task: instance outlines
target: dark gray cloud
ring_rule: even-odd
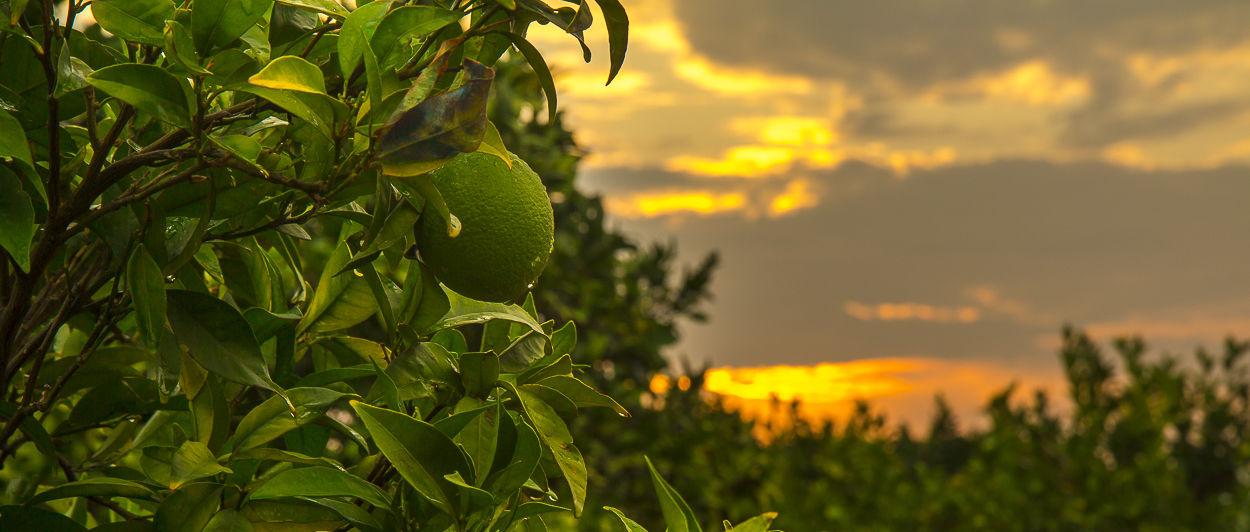
[[[802,1],[768,4],[747,0],[683,0],[675,2],[677,16],[695,50],[718,62],[820,78],[864,79],[884,75],[909,86],[921,86],[999,70],[1025,59],[1044,58],[1070,72],[1085,72],[1102,67],[1106,54],[1125,50],[1165,53],[1224,47],[1247,40],[1250,4],[1240,0],[1012,0],[956,0]]]
[[[815,78],[844,80],[863,94],[868,104],[848,117],[846,132],[895,138],[924,136],[927,132],[901,128],[890,104],[891,92],[916,93],[940,84],[1001,72],[1025,61],[1044,60],[1060,75],[1085,79],[1093,90],[1087,103],[1061,119],[1065,130],[1057,140],[1064,146],[1097,149],[1116,142],[1161,133],[1179,134],[1214,115],[1250,109],[1247,99],[1206,103],[1190,109],[1154,109],[1142,112],[1140,101],[1156,101],[1186,79],[1183,71],[1146,88],[1133,79],[1126,60],[1130,53],[1173,54],[1224,49],[1250,41],[1250,3],[1240,0],[1010,0],[965,0],[797,1],[765,6],[749,0],[682,0],[674,2],[677,16],[694,50],[719,63]],[[1124,102],[1132,98],[1140,105],[1125,107]]]
[[[1088,107],[1069,116],[1061,141],[1068,146],[1104,145],[1119,139],[1130,139],[1139,140],[1173,136],[1179,133],[1233,116],[1250,106],[1250,96],[1241,99],[1209,102],[1178,107],[1154,109],[1146,112],[1127,112],[1117,107]]]
[[[662,219],[618,223],[628,231],[654,239],[676,238],[691,263],[707,250],[720,250],[724,260],[715,280],[710,325],[689,328],[684,349],[689,356],[725,365],[802,364],[880,356],[924,356],[1052,364],[1054,355],[1037,347],[1038,336],[1056,336],[1064,320],[1079,324],[1119,320],[1146,310],[1163,314],[1236,305],[1250,297],[1249,248],[1244,245],[1250,214],[1243,204],[1250,195],[1250,169],[1241,167],[1189,172],[1142,172],[1106,165],[1011,161],[916,172],[903,181],[869,165],[848,164],[818,177],[830,192],[819,206],[778,219],[691,218],[678,225]],[[978,323],[862,322],[844,314],[843,303],[915,302],[937,306],[970,306],[969,287],[991,286],[1030,309],[1036,319],[1021,320],[987,311]],[[618,171],[596,171],[587,176],[589,185],[624,181]],[[658,171],[647,181],[659,183],[708,181]]]

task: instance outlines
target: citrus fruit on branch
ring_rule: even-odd
[[[511,168],[499,157],[479,152],[458,155],[430,175],[450,211],[460,220],[461,228],[457,236],[451,238],[444,218],[427,211],[422,217],[418,233],[418,243],[422,258],[441,282],[449,288],[468,297],[485,301],[506,302],[520,297],[538,277],[548,261],[554,241],[554,219],[549,197],[539,176],[520,158],[510,152]]]

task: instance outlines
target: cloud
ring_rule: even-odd
[[[772,198],[769,203],[768,213],[772,217],[778,217],[798,211],[815,207],[820,203],[820,195],[814,190],[814,186],[808,179],[798,178],[789,182],[784,191]]]
[[[844,312],[849,316],[862,321],[909,321],[913,320],[940,323],[973,323],[981,320],[981,310],[973,306],[944,307],[912,302],[890,303],[880,303],[873,305],[864,304],[856,301],[845,301],[843,308]]]
[[[1248,157],[1226,146],[1250,126],[1250,36],[1242,23],[1250,17],[1250,4],[1234,0],[1179,2],[1114,0],[1092,3],[1080,0],[926,2],[918,0],[890,0],[879,2],[790,2],[784,9],[760,10],[746,0],[690,0],[673,3],[690,54],[727,70],[748,70],[807,79],[818,93],[829,83],[844,84],[860,103],[839,124],[849,142],[885,142],[891,150],[934,149],[939,141],[959,152],[994,158],[1042,157],[1098,159],[1111,144],[1155,139],[1147,158],[1133,161],[1142,168],[1208,166]],[[1196,130],[1205,130],[1202,142],[1190,140]]]
[[[1238,0],[1212,0],[1185,2],[1110,0],[1094,3],[1078,0],[1000,2],[993,0],[969,0],[957,2],[927,2],[916,0],[891,0],[875,2],[790,2],[784,8],[763,10],[748,0],[686,0],[674,3],[676,15],[693,50],[721,64],[764,69],[790,75],[852,79],[884,78],[902,87],[927,87],[939,82],[966,79],[989,72],[1002,71],[1024,60],[1041,59],[1065,72],[1082,72],[1100,66],[1105,58],[1126,50],[1155,53],[1176,53],[1229,46],[1248,41],[1243,22],[1250,16],[1250,6]]]
[[[934,84],[923,97],[938,98],[960,97],[998,99],[1010,102],[1018,102],[1036,106],[1066,106],[1085,101],[1089,98],[1091,90],[1088,80],[1074,76],[1064,76],[1056,73],[1051,65],[1043,61],[1031,60],[1008,68],[1004,71],[977,75],[968,79]]]
[[[746,194],[738,192],[719,193],[706,190],[672,190],[670,191],[641,193],[622,197],[609,197],[606,201],[606,209],[615,216],[626,218],[650,218],[683,214],[714,215],[746,210],[748,206]]]
[[[1038,336],[1057,337],[1062,325],[1112,323],[1139,317],[1143,308],[1214,308],[1250,292],[1250,279],[1244,273],[1250,250],[1242,245],[1250,214],[1243,204],[1250,191],[1247,167],[1145,171],[1106,163],[1026,161],[966,163],[913,171],[906,179],[898,179],[891,169],[849,160],[834,169],[796,168],[793,173],[764,180],[711,179],[663,170],[595,170],[584,175],[584,185],[615,198],[672,185],[723,193],[742,190],[758,214],[752,218],[737,210],[714,218],[688,216],[677,226],[665,218],[613,218],[627,233],[680,242],[682,256],[695,260],[705,252],[718,249],[723,260],[716,274],[710,324],[685,327],[679,353],[697,360],[709,358],[722,365],[805,364],[862,358],[925,356],[1004,361],[1041,368],[1055,362],[1053,349],[1036,344]],[[980,320],[958,326],[922,320],[867,321],[848,315],[843,307],[848,300],[874,308],[879,303],[913,302],[937,307],[980,308]],[[785,183],[803,177],[820,197],[817,205],[769,219],[765,201],[784,191]],[[1209,314],[1216,318],[1250,318],[1250,305]],[[780,331],[776,334],[744,334],[740,331]],[[1188,321],[1169,314],[1151,318]]]
[[[735,185],[718,189],[710,188],[675,188],[667,187],[639,192],[611,195],[605,199],[606,208],[613,216],[626,219],[644,219],[665,217],[676,219],[683,219],[690,216],[713,217],[735,214],[744,219],[755,219],[765,214],[772,219],[817,206],[820,200],[820,193],[816,185],[804,178],[796,178],[787,182],[783,188],[778,189],[776,185],[769,183],[758,186]]]

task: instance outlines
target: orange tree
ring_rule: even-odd
[[[531,228],[505,217],[471,216],[483,201],[444,201],[439,171],[449,162],[470,158],[507,176],[525,173],[486,114],[497,60],[510,49],[533,67],[552,117],[557,99],[550,71],[525,34],[532,23],[556,25],[579,41],[596,18],[608,28],[610,81],[624,62],[629,20],[618,0],[583,0],[554,8],[539,0],[358,1],[352,10],[330,0],[73,0],[59,10],[52,0],[0,0],[0,314],[0,366],[6,393],[0,402],[1,530],[544,530],[553,513],[582,513],[588,488],[585,462],[565,423],[584,408],[625,409],[590,385],[588,366],[574,363],[575,325],[544,320],[530,298],[520,298],[529,279],[511,275],[503,288],[476,292],[482,273],[523,261],[527,278],[547,256]],[[422,234],[443,228],[452,242],[486,230],[490,247],[509,249],[511,230],[527,234],[526,256],[425,265]],[[688,506],[653,473],[663,515],[670,528],[698,530]],[[766,516],[740,525],[739,530],[766,530]],[[89,5],[95,24],[75,25]]]

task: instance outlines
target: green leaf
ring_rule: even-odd
[[[257,160],[263,148],[256,139],[250,136],[237,134],[220,136],[210,135],[209,137],[212,142],[240,160],[251,163],[259,168],[257,164]]]
[[[325,95],[326,91],[323,74],[319,67],[298,56],[282,56],[266,65],[262,70],[247,80],[253,85],[273,89],[294,91],[315,94]]]
[[[20,181],[9,172],[0,172],[0,189],[5,191],[0,197],[0,246],[14,261],[23,272],[29,272],[31,242],[37,230],[34,209],[30,197],[23,191]],[[5,138],[15,134],[21,140],[22,148],[27,150],[27,159],[29,154],[21,126],[6,113],[0,110],[0,154],[4,153],[6,142]]]
[[[319,500],[285,499],[287,500],[258,500],[246,502],[240,510],[254,525],[267,532],[318,532],[335,530],[344,524],[338,513],[330,508]]]
[[[334,101],[323,95],[307,93],[291,92],[259,86],[238,84],[228,86],[227,89],[249,93],[265,99],[286,111],[310,124],[327,139],[333,138],[330,125],[334,118]]]
[[[507,34],[529,64],[537,76],[547,100],[548,119],[549,123],[555,123],[557,99],[554,80],[547,64],[538,50],[522,36],[512,33]]]
[[[403,404],[400,398],[398,387],[387,373],[377,366],[376,362],[371,360],[374,369],[377,376],[371,389],[369,394],[370,398],[378,397],[382,399],[385,405],[393,409],[402,410]]]
[[[158,532],[150,521],[137,520],[135,521],[120,521],[112,523],[103,524],[92,529],[92,532]]]
[[[486,106],[494,76],[492,69],[472,60],[466,60],[463,65],[464,83],[458,88],[428,97],[410,109],[400,111],[386,126],[376,153],[383,165],[383,174],[404,177],[423,174],[435,168],[445,160],[461,153],[470,153],[477,150],[486,132]]]
[[[125,63],[110,66],[96,70],[87,77],[89,83],[97,88],[143,112],[151,113],[163,121],[179,127],[190,127],[191,90],[185,79],[175,77],[160,67],[144,64]]]
[[[550,513],[566,512],[570,509],[538,501],[530,501],[522,504],[517,508],[513,516],[514,519],[523,519],[534,516]]]
[[[377,312],[377,304],[372,292],[365,280],[354,273],[336,276],[331,273],[339,270],[349,261],[349,250],[346,243],[340,243],[328,259],[309,306],[297,329],[297,333],[312,332],[326,332],[344,329],[357,324],[367,319]]]
[[[482,141],[478,148],[478,151],[496,156],[502,160],[510,169],[512,166],[511,154],[507,149],[504,144],[499,132],[494,124],[488,121],[487,128]]]
[[[453,473],[460,473],[462,477],[469,476],[471,470],[462,453],[454,442],[432,425],[401,413],[368,405],[355,400],[350,404],[359,416],[378,447],[410,485],[446,514],[457,515],[456,501],[453,497],[459,490],[444,477]]]
[[[519,532],[550,532],[550,530],[541,516],[534,516],[521,520],[515,524],[515,529]]]
[[[7,532],[46,532],[50,531],[67,532],[85,531],[86,528],[62,514],[40,508],[25,506],[0,506],[0,530]]]
[[[660,508],[669,532],[701,532],[701,528],[689,505],[682,498],[660,475],[648,457],[644,457],[650,473],[654,488],[660,501]]]
[[[304,467],[284,471],[271,478],[250,494],[250,498],[255,500],[284,497],[353,497],[361,499],[379,508],[390,509],[390,496],[375,485],[341,470],[324,467]]]
[[[157,496],[152,490],[141,484],[127,480],[107,477],[96,477],[62,484],[42,492],[29,499],[26,504],[33,505],[57,499],[95,496],[108,497],[120,497],[144,499],[153,499]]]
[[[471,418],[455,435],[453,439],[464,448],[472,463],[477,476],[475,485],[482,486],[485,482],[494,462],[498,444],[501,418],[504,414],[500,403],[496,402],[486,405],[486,410]],[[456,406],[456,412],[460,413],[481,408],[482,400],[466,396]]]
[[[301,7],[311,9],[327,15],[335,17],[341,20],[349,16],[349,12],[338,2],[333,0],[276,0],[277,3],[296,7]]]
[[[609,39],[610,70],[607,83],[610,84],[620,70],[625,58],[628,42],[628,35],[629,23],[626,11],[619,0],[596,0],[603,15]]]
[[[203,443],[213,449],[219,448],[221,444],[225,440],[229,430],[230,420],[229,406],[221,388],[221,382],[216,379],[208,379],[205,386],[193,398],[189,396],[190,402],[190,409],[195,440]]]
[[[166,20],[171,18],[176,7],[171,0],[96,0],[90,5],[93,16],[101,28],[125,40],[138,43],[157,45],[163,44],[163,30]]]
[[[269,389],[285,399],[290,404],[285,391],[272,380],[259,346],[248,323],[236,309],[225,302],[206,294],[181,290],[167,290],[167,312],[170,325],[180,343],[185,347],[192,358],[207,370],[232,381]]]
[[[406,6],[391,10],[381,19],[369,41],[370,46],[382,66],[388,65],[386,59],[397,46],[411,39],[424,37],[462,18],[465,13],[432,6]]]
[[[737,525],[727,530],[727,532],[769,532],[772,523],[776,518],[778,514],[775,512],[768,512],[752,518]]]
[[[337,44],[339,55],[339,61],[344,80],[348,79],[358,66],[367,44],[390,6],[390,2],[374,2],[361,6],[347,16],[339,32],[339,37]]]
[[[647,532],[646,529],[631,519],[627,517],[619,510],[613,507],[609,507],[605,506],[604,509],[614,514],[624,525],[627,532]]]
[[[521,402],[524,414],[534,427],[544,445],[549,449],[568,484],[573,497],[573,508],[575,516],[580,516],[584,507],[586,497],[587,473],[584,459],[575,445],[566,425],[549,405],[538,396],[524,389],[519,390],[504,383]]]
[[[219,263],[231,296],[236,304],[242,307],[254,307],[266,310],[273,308],[273,292],[271,288],[274,283],[272,272],[265,253],[260,249],[260,244],[251,237],[239,243],[218,243],[213,246],[221,252]]]
[[[320,498],[299,497],[298,499],[304,501],[309,502],[330,510],[336,513],[341,517],[362,530],[382,531],[382,527],[372,515],[364,508],[354,504],[334,499]]]
[[[518,389],[522,391],[527,392],[540,399],[550,407],[560,418],[567,419],[572,419],[578,415],[577,407],[572,400],[565,396],[561,393],[549,387],[537,384],[526,384],[518,386]]]
[[[165,279],[160,267],[143,246],[137,246],[131,256],[126,271],[127,287],[134,305],[140,334],[148,346],[156,346],[166,322],[166,308]]]
[[[495,505],[495,499],[492,494],[467,482],[458,472],[446,475],[445,479],[457,487],[458,494],[462,505],[462,512],[466,514],[473,514],[484,508]]]
[[[55,456],[57,449],[51,437],[41,423],[32,416],[26,416],[19,425],[19,428],[29,441],[34,443],[37,449],[46,456]],[[11,419],[16,414],[17,406],[11,403],[0,403],[0,415],[7,421]]]
[[[492,471],[498,471],[487,478],[486,487],[489,491],[501,497],[511,496],[526,483],[537,467],[542,455],[541,442],[533,428],[514,413],[510,413],[506,416],[501,416],[499,439]]]
[[[34,168],[30,147],[20,122],[6,111],[0,109],[0,157],[12,157],[27,164],[30,168]],[[6,190],[20,190],[20,182],[13,188],[7,188],[11,185],[5,182]]]
[[[317,344],[322,346],[339,356],[341,361],[346,357],[354,357],[364,363],[371,363],[387,365],[391,351],[383,344],[365,339],[347,336],[334,336],[318,340]]]
[[[565,325],[551,335],[552,353],[556,356],[571,354],[577,342],[577,336],[576,327],[573,321],[568,321]]]
[[[493,319],[501,319],[520,324],[538,333],[543,334],[541,326],[536,320],[517,305],[481,301],[468,298],[447,290],[450,308],[445,317],[435,324],[431,329],[438,330],[456,327],[469,324],[478,323]]]
[[[417,223],[421,214],[407,202],[402,202],[388,214],[381,228],[357,254],[359,256],[378,252],[389,248],[413,233],[413,228]]]
[[[246,32],[262,18],[272,5],[273,0],[196,0],[192,5],[191,28],[194,41],[201,55],[207,56],[212,46],[226,46]]]
[[[223,509],[215,514],[203,530],[203,532],[253,532],[254,528],[252,525],[241,512],[231,509]]]
[[[176,489],[188,482],[222,473],[233,473],[230,469],[219,464],[211,450],[203,443],[195,441],[185,441],[174,453],[170,461],[171,468],[170,489]]]
[[[211,76],[212,72],[202,66],[189,30],[181,23],[175,20],[170,20],[166,22],[164,37],[165,54],[173,63],[185,69],[189,72],[206,76]]]
[[[460,381],[459,376],[454,367],[452,355],[440,345],[427,342],[417,344],[393,360],[386,371],[398,388],[401,400],[408,400],[431,395],[430,388],[450,392],[457,388]]]
[[[451,159],[443,159],[436,162],[423,163],[405,166],[405,171],[411,170],[418,173],[411,176],[391,176],[397,178],[389,180],[411,204],[416,198],[421,200],[422,209],[425,216],[437,216],[441,218],[444,224],[448,229],[448,236],[455,237],[461,232],[462,225],[458,218],[450,212],[441,193],[434,184],[432,177],[426,172],[440,166]]]
[[[301,387],[287,390],[296,411],[293,417],[285,402],[278,397],[271,397],[255,407],[240,420],[234,432],[226,442],[224,448],[237,453],[269,442],[294,429],[311,422],[324,414],[324,409],[348,394],[342,392],[325,388]]]
[[[295,452],[268,447],[256,447],[230,454],[226,459],[230,462],[251,460],[264,461],[276,461],[296,464],[328,467],[343,470],[343,466],[337,461],[327,457],[314,457]]]
[[[312,373],[303,377],[297,382],[296,386],[303,387],[316,387],[338,382],[344,382],[360,378],[371,377],[375,375],[375,370],[369,365],[362,364],[354,366],[328,369]],[[323,342],[317,342],[323,345]]]
[[[525,370],[532,363],[543,358],[547,353],[549,340],[543,333],[528,331],[513,341],[500,355],[500,366],[502,371],[513,373]]]
[[[629,412],[616,401],[610,397],[599,392],[580,380],[570,376],[553,376],[539,381],[538,384],[554,389],[571,400],[577,407],[601,407],[610,408],[623,417],[630,417]]]
[[[420,275],[421,296],[410,317],[409,323],[418,331],[425,331],[447,314],[450,308],[448,293],[437,281],[433,274],[424,264],[420,264]]]
[[[459,364],[462,381],[465,391],[468,395],[482,397],[490,393],[499,377],[500,367],[499,357],[492,352],[483,353],[465,353],[460,357]]]
[[[164,532],[200,532],[218,510],[222,486],[212,483],[192,483],[181,487],[166,497],[156,511],[153,521],[157,530]]]
[[[66,42],[62,46],[58,56],[56,88],[53,95],[58,98],[88,86],[87,76],[94,71],[87,63],[72,53],[70,43]]]

